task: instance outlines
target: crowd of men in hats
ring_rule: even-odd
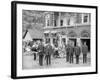
[[[43,43],[40,43],[39,48],[38,46],[39,54],[39,63],[42,67],[43,63],[43,56],[46,60],[46,64],[49,65],[51,64],[51,56],[53,52],[53,49],[51,45],[50,44],[49,42],[44,48]]]
[[[83,55],[83,63],[87,63],[87,59],[88,47],[86,44],[86,42],[84,42],[84,43],[81,47],[77,45],[79,44],[76,43],[76,46],[72,45],[69,43],[66,45],[65,43],[66,55],[66,62],[68,62],[73,63],[74,61],[73,57],[74,58],[73,56],[75,55],[76,63],[77,64],[79,64],[79,59],[81,52]]]
[[[74,45],[70,44],[70,41],[68,41],[68,44],[63,44],[65,45],[66,57],[66,62],[69,62],[70,64],[74,63],[74,57],[75,55],[76,64],[80,64],[79,63],[80,58],[79,60],[80,56],[81,52],[83,56],[83,63],[87,63],[87,59],[88,47],[86,44],[86,42],[83,42],[85,43],[81,46],[82,47],[78,46],[77,42],[76,45]],[[38,47],[34,46],[31,47],[31,49],[33,52],[34,56],[34,60],[36,60],[37,56],[36,58],[36,53],[34,52],[37,52],[39,57],[39,65],[42,66],[43,66],[44,60],[46,61],[46,65],[51,65],[51,60],[52,62],[51,57],[52,56],[54,55],[54,48],[50,45],[52,44],[48,43],[44,46],[43,42],[41,40],[40,43],[39,42]]]

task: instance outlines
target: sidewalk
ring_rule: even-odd
[[[81,64],[76,64],[75,56],[74,58],[74,62],[75,63],[71,64],[68,62],[66,62],[66,58],[52,58],[51,61],[51,65],[49,66],[46,65],[46,61],[44,58],[43,62],[44,60],[43,65],[44,66],[40,66],[39,63],[38,57],[36,61],[34,61],[34,56],[32,55],[24,55],[23,58],[23,69],[40,69],[49,68],[53,68],[66,67],[78,67],[89,66],[90,64],[90,54],[88,54],[88,58],[87,61],[89,61],[85,64],[83,64],[83,59],[81,54],[80,57],[80,61],[79,59],[80,63]]]

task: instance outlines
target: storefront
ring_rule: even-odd
[[[90,33],[87,31],[85,30],[81,32],[81,42],[83,45],[86,41],[86,45],[88,46],[88,50],[90,51],[90,41],[91,43],[90,38]]]

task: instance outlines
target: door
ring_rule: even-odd
[[[86,43],[86,44],[88,47],[89,53],[90,51],[90,39],[81,39],[81,42],[83,45],[85,41]]]

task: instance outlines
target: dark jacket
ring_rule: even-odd
[[[69,55],[73,55],[74,53],[74,47],[72,46],[70,46],[69,51]]]
[[[83,45],[82,48],[82,52],[83,54],[87,54],[88,52],[88,46],[87,45]]]
[[[38,49],[39,55],[43,55],[44,53],[44,46],[42,44],[38,46]]]
[[[80,55],[81,51],[80,47],[78,46],[77,45],[74,49],[75,55]]]
[[[51,55],[53,52],[52,46],[51,45],[47,45],[45,48],[45,54],[47,55]]]
[[[66,53],[69,53],[70,51],[70,45],[68,43],[66,46],[65,44]]]

